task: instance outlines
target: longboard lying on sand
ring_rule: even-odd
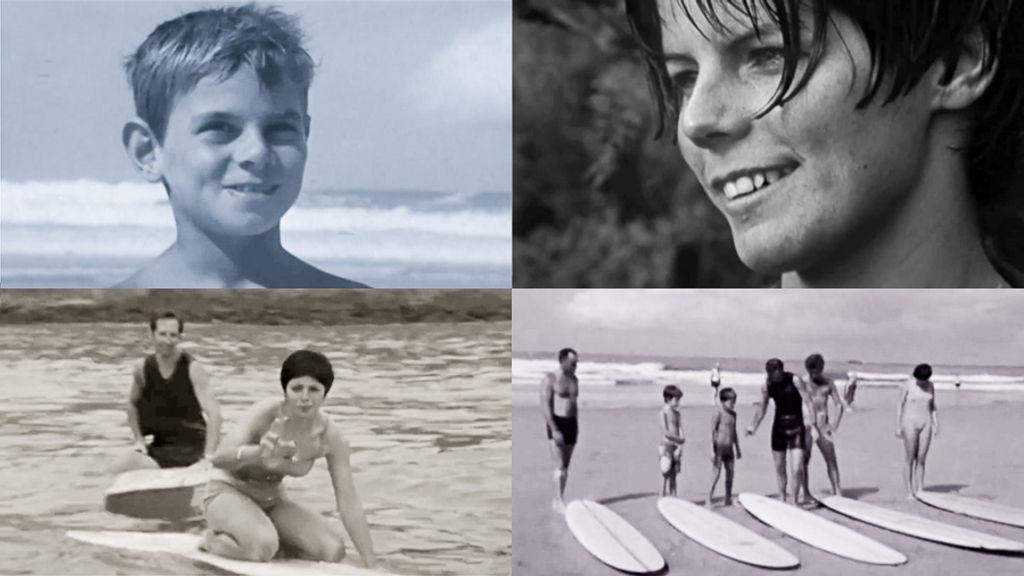
[[[999,552],[1024,553],[1024,544],[992,535],[967,529],[898,511],[884,508],[840,496],[832,496],[819,500],[823,505],[839,513],[861,521],[870,524],[896,532],[923,539],[965,548]]]
[[[192,505],[196,487],[205,484],[209,476],[209,469],[204,466],[193,466],[180,468],[131,470],[118,475],[104,494],[105,509],[114,513],[146,518],[160,518],[185,517],[195,512]]]
[[[952,494],[927,491],[918,491],[915,496],[921,501],[931,506],[948,511],[1003,524],[1024,528],[1024,509],[1012,507],[982,500],[974,499]]]
[[[605,506],[589,500],[576,500],[569,503],[566,509],[566,521],[571,532],[585,549],[603,562],[615,568],[629,572],[640,573],[653,572],[662,569],[665,565],[664,559],[655,547],[642,534],[626,521]]]
[[[269,562],[251,562],[228,559],[198,550],[199,536],[185,533],[156,533],[113,531],[68,531],[67,535],[71,538],[84,542],[98,545],[136,551],[172,553],[219,568],[230,573],[247,576],[389,576],[385,573],[342,563],[329,563],[290,559],[273,560]]]
[[[799,562],[798,558],[781,547],[739,524],[705,508],[677,498],[666,497],[658,500],[658,508],[663,517],[679,531],[693,540],[722,555],[735,560],[760,567],[780,569],[798,567]]]
[[[791,505],[753,493],[741,493],[738,498],[739,502],[747,511],[760,520],[788,535],[809,545],[846,558],[866,563],[884,565],[898,565],[907,562],[907,558],[903,554],[846,527]]]

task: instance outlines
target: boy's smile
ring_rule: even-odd
[[[261,234],[275,227],[296,199],[300,191],[307,151],[308,122],[305,87],[286,81],[272,87],[263,87],[251,66],[243,65],[231,76],[222,80],[212,76],[202,78],[191,91],[178,97],[169,116],[165,138],[156,153],[160,173],[169,188],[171,202],[179,227],[190,225],[211,236],[248,236]]]

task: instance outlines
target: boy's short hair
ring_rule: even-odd
[[[772,358],[766,362],[765,368],[767,373],[771,374],[778,370],[784,370],[784,365],[783,361],[777,358]]]
[[[273,87],[288,79],[308,89],[313,79],[315,64],[303,46],[304,36],[296,17],[285,14],[273,6],[250,4],[194,11],[160,24],[125,62],[125,67],[133,92],[137,115],[147,123],[160,143],[164,140],[169,116],[176,98],[192,90],[203,77],[212,76],[224,81],[245,64],[252,66],[262,87]]]
[[[184,323],[173,311],[167,311],[159,315],[154,314],[150,318],[149,324],[151,332],[155,332],[158,320],[167,319],[175,319],[178,325],[178,332],[180,335],[183,331]]]
[[[878,97],[887,104],[912,91],[936,62],[946,64],[945,82],[949,81],[971,32],[980,30],[985,46],[980,63],[985,71],[996,70],[992,83],[974,105],[967,155],[968,176],[972,193],[981,206],[1018,192],[1007,186],[1017,172],[1024,131],[1024,6],[1019,0],[990,0],[986,1],[944,0],[698,0],[695,7],[716,29],[730,22],[730,14],[747,21],[760,33],[776,24],[782,31],[784,56],[781,81],[771,101],[759,112],[759,116],[792,99],[805,87],[825,52],[826,31],[832,11],[848,16],[865,34],[871,54],[870,82],[855,107],[864,108]],[[663,130],[679,116],[679,105],[665,63],[661,27],[670,15],[660,14],[656,0],[627,0],[625,10],[642,47]],[[695,24],[690,4],[678,0],[673,7]],[[800,44],[800,27],[808,26],[815,31],[809,45]],[[809,9],[810,23],[801,17],[801,7]]]
[[[737,395],[733,388],[727,387],[722,389],[719,393],[719,397],[720,401],[724,402],[732,399],[736,399]]]
[[[310,376],[325,387],[325,396],[330,389],[334,380],[334,374],[330,361],[321,353],[309,350],[300,350],[290,354],[284,362],[281,369],[280,378],[282,389],[285,390],[289,382],[296,378]]]
[[[572,348],[567,347],[560,350],[558,354],[558,361],[560,362],[564,361],[566,357],[570,354],[574,355],[574,356],[578,357],[577,352]]]
[[[666,385],[663,390],[663,401],[667,403],[670,399],[675,398],[682,398],[683,394],[681,390],[677,386],[673,385]]]
[[[928,364],[924,363],[916,366],[913,372],[914,379],[922,380],[928,380],[932,375],[932,367]]]
[[[805,367],[808,371],[815,370],[822,370],[824,367],[824,359],[822,355],[818,353],[815,353],[808,356],[805,361]]]

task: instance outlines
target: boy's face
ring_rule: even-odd
[[[262,88],[253,69],[244,64],[235,74],[220,82],[212,77],[202,78],[191,92],[178,96],[171,110],[163,144],[156,149],[157,166],[170,191],[171,203],[180,228],[183,217],[210,236],[247,236],[260,234],[274,227],[295,201],[300,191],[307,152],[308,119],[305,115],[305,88],[286,81],[275,87]]]
[[[678,408],[679,404],[681,400],[681,396],[675,396],[670,398],[668,403],[670,407],[674,409]]]
[[[723,406],[724,406],[730,410],[733,410],[735,406],[736,401],[736,397],[731,397],[722,402]]]

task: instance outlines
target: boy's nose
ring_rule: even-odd
[[[266,167],[270,161],[270,148],[261,134],[252,134],[239,140],[238,148],[235,155],[239,165],[251,171],[260,171]]]

